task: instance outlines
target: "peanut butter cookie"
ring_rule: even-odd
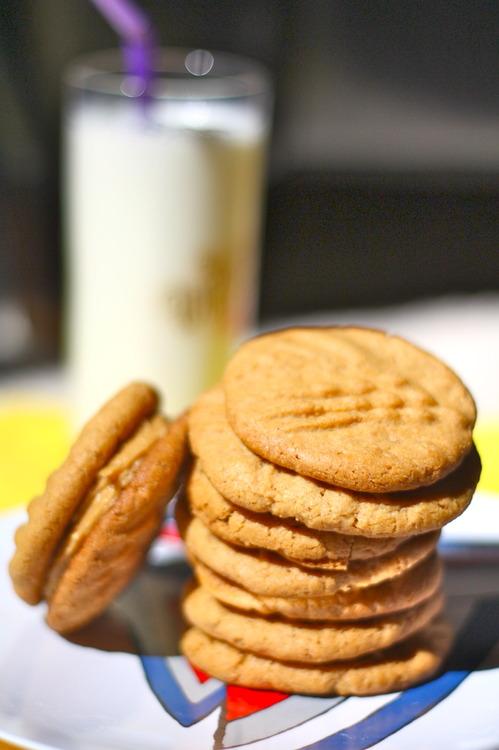
[[[199,519],[190,517],[184,503],[178,503],[176,513],[179,529],[191,558],[195,561],[199,561],[219,574],[247,590],[262,596],[289,597],[319,597],[333,595],[340,589],[369,587],[402,574],[432,553],[438,541],[438,532],[412,538],[393,551],[382,557],[352,562],[347,570],[331,571],[308,569],[269,552],[241,549],[225,543],[212,534]]]
[[[451,630],[445,622],[436,620],[414,637],[383,652],[354,661],[335,662],[322,664],[307,664],[272,660],[247,652],[209,636],[197,628],[190,628],[185,634],[181,642],[181,648],[186,657],[195,665],[209,674],[230,684],[285,692],[318,695],[372,695],[402,690],[428,678],[439,669],[452,643]]]
[[[441,611],[443,599],[440,593],[433,595],[430,599],[403,612],[355,622],[307,622],[276,617],[268,618],[241,612],[223,605],[202,587],[196,586],[189,591],[183,600],[183,612],[187,621],[212,637],[229,643],[239,649],[272,659],[283,661],[298,661],[304,663],[316,663],[349,660],[386,648],[411,636],[430,622]]]
[[[434,594],[442,583],[442,566],[437,556],[434,554],[429,558],[400,576],[368,588],[339,591],[331,596],[309,598],[289,597],[269,597],[259,596],[244,589],[227,579],[220,576],[200,562],[196,562],[194,568],[195,574],[200,584],[221,602],[235,608],[263,615],[271,615],[278,614],[290,619],[315,620],[357,620],[401,611],[420,603]]]
[[[145,384],[135,383],[125,388],[106,404],[84,428],[62,466],[52,474],[42,495],[31,502],[28,508],[28,521],[16,532],[16,550],[10,565],[10,572],[17,594],[32,605],[44,598],[48,603],[47,621],[50,626],[62,632],[73,630],[95,617],[126,584],[141,561],[160,524],[165,506],[175,489],[178,474],[186,453],[186,418],[170,423],[156,412],[157,394]]]
[[[393,550],[407,539],[403,537],[372,538],[340,534],[333,532],[311,530],[295,521],[281,519],[268,513],[254,513],[237,506],[226,500],[211,483],[197,461],[192,468],[188,477],[186,487],[186,496],[192,513],[203,521],[213,534],[230,543],[243,547],[264,549],[275,552],[291,560],[310,566],[331,569],[345,568],[351,560],[369,559],[383,555]]]
[[[480,475],[481,466],[479,457],[474,447],[454,473],[434,485],[410,491],[387,494],[361,493],[330,486],[278,466],[256,455],[246,447],[230,427],[226,417],[224,399],[221,389],[216,389],[203,395],[193,407],[189,415],[189,436],[193,452],[199,457],[202,468],[211,482],[224,497],[233,503],[253,512],[266,513],[285,519],[293,519],[310,528],[366,537],[388,537],[418,534],[440,528],[464,511],[471,499]]]
[[[228,365],[224,379],[228,418],[234,431],[251,450],[267,460],[303,475],[337,486],[360,492],[393,492],[435,483],[456,468],[471,448],[476,409],[471,395],[456,375],[438,359],[401,338],[371,329],[329,327],[282,330],[253,339],[242,346]]]

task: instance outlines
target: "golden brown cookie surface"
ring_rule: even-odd
[[[309,528],[367,537],[405,536],[440,528],[465,510],[471,499],[480,474],[480,460],[474,447],[455,472],[432,486],[405,492],[386,494],[360,493],[329,486],[272,464],[247,449],[231,428],[226,418],[223,392],[219,388],[205,394],[196,402],[189,416],[189,435],[192,449],[199,458],[204,472],[219,492],[233,503],[253,512],[266,513],[285,519],[293,518]]]
[[[346,587],[364,588],[398,576],[426,558],[435,548],[439,535],[435,533],[412,538],[387,555],[367,561],[353,561],[346,570],[334,571],[315,570],[302,567],[275,554],[237,548],[217,539],[199,519],[190,517],[184,503],[177,503],[177,518],[179,529],[191,557],[200,561],[220,575],[253,593],[264,596],[289,597],[318,597],[331,595]]]
[[[165,507],[176,489],[178,474],[185,458],[186,438],[186,419],[179,419],[169,425],[161,438],[156,441],[144,455],[124,488],[120,490],[114,502],[91,528],[74,553],[65,560],[61,570],[56,570],[54,578],[49,576],[49,590],[45,593],[48,601],[47,622],[53,628],[61,632],[69,632],[88,622],[105,609],[107,605],[126,585],[143,559],[162,522]]]
[[[142,559],[161,521],[164,507],[176,487],[176,480],[185,457],[187,424],[185,417],[171,423],[155,412],[158,400],[155,392],[145,384],[134,383],[120,391],[87,423],[62,466],[50,477],[44,494],[32,502],[28,509],[29,520],[16,534],[16,551],[10,565],[10,572],[17,593],[32,605],[44,598],[48,604],[47,620],[50,626],[62,632],[72,630],[94,618],[127,583]]]
[[[451,472],[471,449],[471,433],[476,417],[476,409],[471,395],[456,375],[439,360],[402,339],[375,330],[355,328],[302,328],[279,331],[256,338],[244,344],[229,363],[224,378],[228,420],[235,432],[250,449],[269,461],[332,485],[363,492],[392,492],[432,484]]]
[[[102,408],[85,426],[70,451],[64,463],[49,477],[44,493],[31,501],[28,507],[28,521],[16,532],[16,552],[10,564],[10,573],[17,595],[33,605],[40,601],[43,585],[54,554],[80,502],[92,485],[98,472],[110,460],[120,443],[128,438],[143,420],[156,410],[158,398],[154,390],[143,383],[133,383],[123,389]]]
[[[276,617],[266,618],[229,608],[221,603],[202,587],[196,586],[185,595],[182,606],[184,615],[188,622],[214,638],[225,641],[242,650],[272,659],[313,663],[348,660],[386,648],[409,637],[429,623],[442,610],[443,600],[441,594],[436,594],[426,601],[403,612],[357,622],[307,622]]]
[[[345,568],[350,560],[368,559],[381,556],[393,550],[404,541],[405,537],[392,537],[375,539],[364,537],[311,530],[300,524],[289,519],[284,520],[270,514],[253,513],[227,501],[210,482],[197,461],[189,473],[186,485],[186,496],[192,513],[203,521],[213,534],[232,544],[249,548],[260,548],[275,552],[293,561],[308,565],[336,569]]]
[[[266,597],[256,595],[220,576],[200,562],[195,563],[194,572],[201,585],[221,602],[235,608],[263,615],[277,614],[290,619],[315,620],[357,620],[404,610],[416,605],[433,595],[441,585],[442,577],[442,565],[435,554],[429,558],[400,576],[368,588],[339,591],[331,596],[310,598],[288,597]]]
[[[369,695],[402,690],[428,678],[438,670],[450,647],[452,640],[451,630],[447,624],[437,620],[416,636],[377,655],[349,662],[310,665],[275,661],[249,653],[207,635],[197,628],[190,628],[182,639],[181,648],[186,657],[195,665],[208,673],[230,684],[256,688],[315,695]]]

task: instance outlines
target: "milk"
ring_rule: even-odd
[[[147,380],[164,394],[167,412],[174,416],[188,406],[199,392],[217,381],[232,347],[247,334],[254,320],[265,127],[256,115],[233,102],[194,102],[154,101],[145,113],[136,101],[81,101],[70,110],[66,123],[65,176],[67,259],[67,353],[78,423],[88,417],[103,400],[131,379]]]

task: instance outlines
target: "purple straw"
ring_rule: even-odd
[[[156,45],[156,36],[148,16],[131,0],[90,0],[101,13],[120,37],[123,53],[125,70],[127,75],[135,79],[134,91],[137,96],[147,96],[153,75],[154,66],[153,62]]]

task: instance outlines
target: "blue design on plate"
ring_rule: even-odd
[[[403,692],[396,698],[360,721],[310,745],[304,746],[300,750],[365,750],[401,729],[437,705],[458,687],[464,680],[484,659],[497,642],[499,635],[499,600],[495,598],[481,601],[474,609],[456,643],[447,665],[459,665],[461,669],[446,671],[434,680]]]
[[[171,666],[170,659],[162,657],[141,655],[140,659],[148,683],[156,697],[167,712],[183,726],[189,727],[203,719],[219,706],[225,697],[226,691],[225,685],[216,680],[209,680],[213,685],[213,689],[206,693],[198,700],[191,700],[184,690]],[[197,679],[192,671],[192,679]],[[187,661],[184,665],[190,670]],[[172,657],[178,659],[184,657]]]

